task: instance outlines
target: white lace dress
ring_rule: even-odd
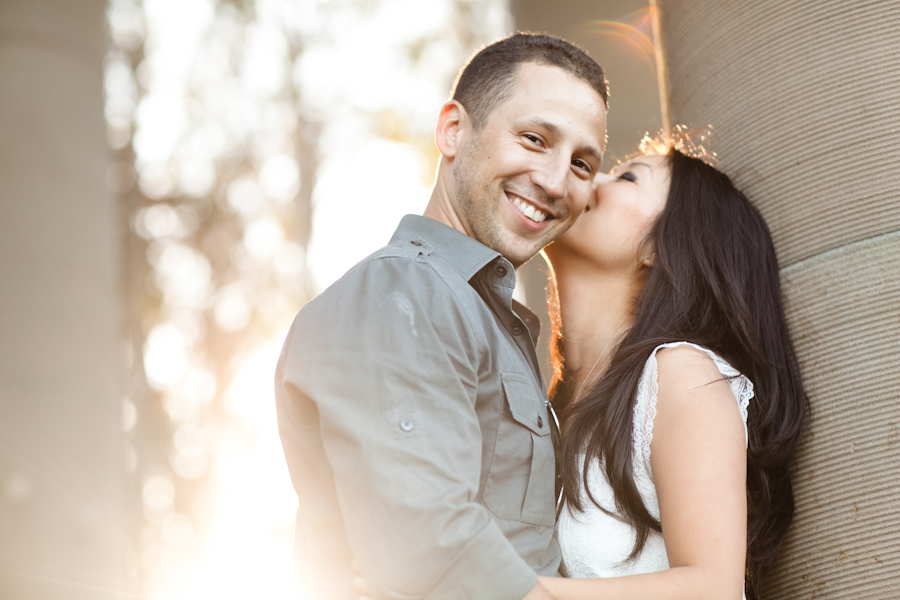
[[[573,512],[564,506],[557,524],[557,532],[563,560],[563,574],[575,578],[600,578],[657,572],[670,568],[662,535],[652,530],[645,546],[634,561],[625,562],[633,547],[636,536],[632,527],[598,509],[582,491],[582,503],[586,512]],[[658,389],[656,352],[661,348],[688,344],[708,354],[728,381],[743,420],[746,440],[747,428],[747,407],[754,394],[752,382],[710,350],[685,342],[676,342],[658,346],[647,360],[639,383],[634,415],[633,462],[635,484],[645,505],[652,516],[659,520],[659,506],[651,471],[650,452]],[[606,509],[615,509],[613,492],[605,477],[605,473],[595,461],[588,472],[588,481],[594,498]]]

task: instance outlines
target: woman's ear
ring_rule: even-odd
[[[451,100],[444,104],[440,112],[435,133],[435,142],[443,157],[452,158],[458,154],[471,128],[471,121],[464,107],[457,100]]]
[[[655,252],[651,252],[641,261],[641,265],[650,268],[654,267],[655,257]]]

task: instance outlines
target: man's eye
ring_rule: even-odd
[[[585,161],[579,159],[575,159],[572,164],[578,168],[590,173],[592,170],[591,166]]]
[[[623,179],[631,182],[635,182],[637,181],[637,177],[632,172],[628,171],[625,172],[619,175],[618,179]]]
[[[524,137],[531,142],[537,145],[543,145],[541,138],[535,135],[531,134],[524,134],[523,138]]]

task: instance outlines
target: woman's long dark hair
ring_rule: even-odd
[[[583,511],[579,493],[592,461],[603,461],[619,514],[636,529],[636,544],[630,558],[635,558],[646,543],[650,530],[661,531],[660,523],[647,512],[633,480],[633,413],[638,383],[646,360],[659,344],[687,340],[714,351],[753,382],[755,394],[748,407],[749,444],[747,461],[748,541],[746,565],[746,592],[749,600],[759,599],[762,579],[772,566],[792,518],[794,507],[790,470],[809,409],[782,305],[777,261],[769,230],[760,214],[724,174],[700,160],[672,148],[667,153],[672,175],[667,202],[648,238],[656,258],[637,301],[632,327],[616,348],[607,372],[577,403],[571,404],[571,387],[564,361],[558,361],[552,392],[555,406],[563,417],[562,474],[568,505]],[[587,457],[580,470],[578,458],[583,451]],[[588,487],[587,496],[597,504]]]

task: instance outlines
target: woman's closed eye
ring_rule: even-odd
[[[623,179],[631,182],[635,182],[637,181],[637,177],[636,176],[633,172],[629,171],[625,171],[618,176],[618,179]]]

